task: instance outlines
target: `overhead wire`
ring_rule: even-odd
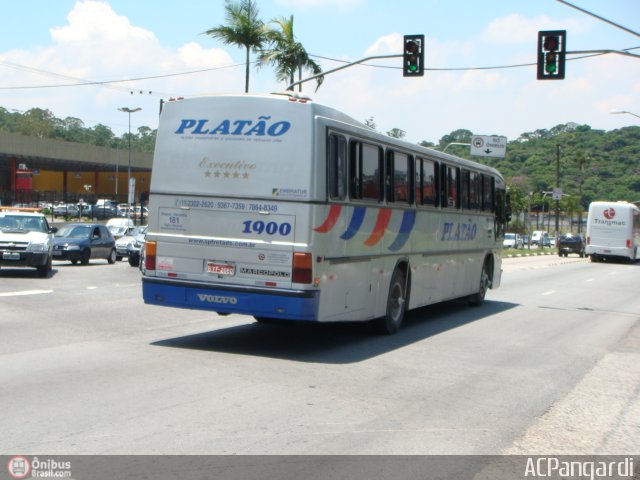
[[[190,75],[243,66],[245,63],[210,67],[188,71],[143,76],[124,79],[106,80],[100,81],[88,80],[22,65],[0,59],[0,65],[11,68],[51,77],[74,81],[74,83],[53,84],[43,85],[0,86],[0,90],[17,90],[87,86],[98,86],[133,93],[137,91],[151,95],[167,96],[172,94],[150,90],[143,88],[134,88],[123,86],[117,84]],[[425,71],[441,72],[446,71],[473,71],[507,69],[535,66],[537,62],[491,66],[469,67],[425,67]],[[320,55],[309,54],[311,57],[339,63],[351,63],[350,61],[333,58]],[[362,63],[361,66],[398,70],[403,67],[396,66]],[[603,52],[588,54],[566,60],[571,61],[608,54],[612,52]],[[640,49],[639,46],[620,50],[627,52]],[[252,64],[259,63],[253,60]]]

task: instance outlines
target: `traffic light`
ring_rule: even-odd
[[[566,30],[556,30],[554,31],[538,31],[537,54],[537,80],[561,80],[565,78],[566,37]]]
[[[403,76],[407,77],[420,76],[424,76],[424,35],[405,35],[403,45]]]

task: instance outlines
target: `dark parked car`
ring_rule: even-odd
[[[560,236],[558,243],[558,255],[567,257],[569,253],[573,253],[577,254],[581,257],[585,258],[585,243],[583,237],[580,235],[568,233]]]
[[[80,212],[79,207],[74,204],[61,204],[63,205],[58,205],[53,208],[53,212],[55,216],[74,217],[78,217]]]
[[[92,206],[91,214],[92,218],[97,219],[108,219],[113,218],[118,216],[118,212],[116,207],[111,206],[99,205]]]
[[[88,264],[91,259],[106,259],[110,265],[116,262],[116,258],[115,239],[109,231],[104,225],[96,224],[68,224],[57,231],[54,237],[53,256],[54,260],[68,260],[75,264],[79,262],[84,265]]]

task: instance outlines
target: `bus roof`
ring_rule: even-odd
[[[309,97],[295,92],[288,91],[279,93],[261,94],[257,93],[247,94],[218,94],[206,96],[172,99],[168,102],[197,102],[202,100],[218,98],[225,99],[237,99],[242,102],[248,101],[252,99],[293,103],[308,108],[311,117],[327,119],[331,122],[337,122],[342,127],[355,134],[359,133],[380,142],[402,149],[434,158],[444,162],[454,163],[463,166],[471,167],[491,174],[497,178],[504,180],[498,170],[476,161],[462,158],[400,139],[392,137],[376,131],[363,123],[335,108],[315,102]]]

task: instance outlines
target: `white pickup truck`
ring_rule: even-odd
[[[23,209],[8,207],[0,207],[0,266],[9,267],[35,267],[41,277],[47,277],[52,267],[53,234],[56,229],[49,226],[46,217],[40,213]]]

